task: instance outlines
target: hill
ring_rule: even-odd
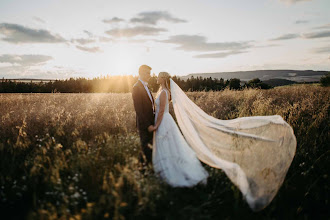
[[[197,77],[203,77],[207,78],[211,77],[220,79],[221,78],[225,79],[238,78],[242,81],[248,81],[255,78],[259,78],[262,81],[273,79],[280,79],[292,81],[297,82],[306,82],[319,81],[321,77],[330,71],[324,71],[302,70],[255,70],[253,71],[243,71],[227,72],[205,73],[195,73],[180,77],[182,79],[186,79],[192,77],[190,76]]]
[[[277,78],[275,79],[271,79],[263,81],[263,83],[267,84],[274,87],[279,86],[290,85],[296,83],[295,81],[284,79]]]

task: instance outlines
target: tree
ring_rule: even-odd
[[[248,85],[251,85],[261,83],[261,80],[259,78],[255,78],[253,79],[249,81],[248,80]]]
[[[330,85],[330,73],[327,73],[327,74],[323,76],[320,78],[320,82],[321,86],[322,86],[326,87]]]
[[[255,78],[249,81],[248,82],[246,85],[248,88],[255,88],[266,89],[270,89],[271,87],[271,86],[267,84],[262,82],[259,78]]]
[[[235,89],[236,90],[240,89],[240,79],[236,78],[232,78],[231,80],[230,78],[229,85],[230,90],[231,89]]]

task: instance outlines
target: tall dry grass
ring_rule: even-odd
[[[248,89],[241,91],[226,90],[219,92],[192,92],[187,95],[207,113],[217,118],[224,119],[257,115],[281,115],[293,128],[298,142],[296,154],[283,185],[272,203],[264,210],[258,213],[251,212],[238,190],[228,179],[222,171],[204,165],[210,174],[207,186],[198,186],[186,189],[172,188],[156,178],[151,167],[143,174],[139,171],[142,167],[137,160],[140,145],[135,126],[135,115],[131,94],[0,94],[0,164],[0,200],[2,215],[9,214],[12,218],[45,219],[70,218],[81,219],[147,219],[151,218],[164,219],[182,219],[247,218],[320,218],[329,216],[327,212],[329,191],[328,163],[329,157],[329,88],[312,85],[279,87],[269,90]]]

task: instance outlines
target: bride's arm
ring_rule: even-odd
[[[155,126],[154,125],[154,130],[157,130],[159,126],[161,123],[165,109],[166,100],[166,96],[165,91],[162,91],[160,95],[160,105],[158,115]]]

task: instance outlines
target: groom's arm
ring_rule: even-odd
[[[142,126],[146,129],[151,125],[153,125],[153,121],[148,120],[148,119],[144,111],[143,110],[143,105],[141,97],[139,97],[139,92],[140,92],[137,87],[133,87],[132,94],[133,101],[135,110],[138,117],[138,120],[140,124],[144,124]]]

